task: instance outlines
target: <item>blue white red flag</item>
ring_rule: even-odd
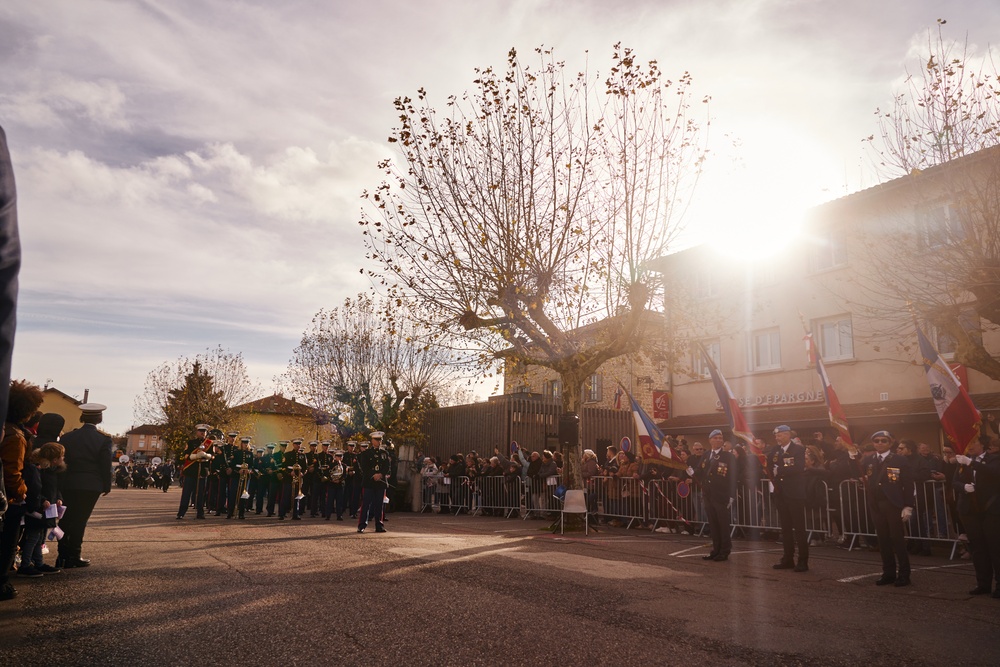
[[[817,349],[811,332],[807,332],[805,338],[807,351],[810,363],[814,364],[823,385],[825,400],[828,408],[829,418],[832,425],[836,427],[844,442],[850,446],[854,445],[849,432],[846,414],[828,376],[821,357]]]
[[[921,354],[931,393],[942,428],[951,442],[956,453],[963,454],[968,444],[979,437],[982,421],[981,415],[973,403],[970,397],[951,369],[940,357],[934,347],[919,328],[916,329]]]
[[[621,409],[621,399],[624,394],[623,388],[619,385],[616,390],[613,397],[614,399],[614,409]]]
[[[707,364],[711,378],[723,410],[727,417],[733,434],[742,439],[752,447],[754,447],[754,437],[740,408],[737,400],[727,382],[703,346],[698,345]]]
[[[671,447],[664,434],[631,395],[627,395],[631,404],[638,437],[639,450],[644,461],[648,463],[657,463],[683,470],[687,465],[682,463],[676,453]]]

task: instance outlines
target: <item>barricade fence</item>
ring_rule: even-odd
[[[639,479],[598,476],[585,480],[587,506],[592,518],[605,523],[618,520],[628,527],[638,523],[655,530],[661,526],[702,536],[707,528],[707,516],[699,485],[692,481],[654,480],[647,483]],[[549,516],[561,510],[561,476],[527,479],[508,476],[455,477],[439,474],[431,477],[421,477],[422,495],[421,510],[457,514],[466,513],[505,517]],[[822,480],[804,509],[806,530],[809,540],[831,536],[836,525],[850,551],[863,539],[875,540],[874,524],[870,516],[864,486],[859,480],[846,480],[832,489]],[[958,534],[948,499],[946,482],[931,480],[918,485],[913,518],[905,527],[908,540],[952,544],[951,558],[956,557]],[[731,519],[731,533],[755,539],[767,531],[781,531],[778,516],[767,479],[753,485],[738,484]]]

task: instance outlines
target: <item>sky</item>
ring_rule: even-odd
[[[381,182],[376,162],[394,154],[386,139],[396,122],[392,100],[425,87],[433,104],[470,89],[475,67],[503,67],[509,48],[524,53],[544,44],[576,68],[607,69],[615,42],[631,47],[643,59],[655,59],[668,77],[691,72],[697,94],[711,96],[713,153],[687,217],[689,243],[749,231],[754,240],[779,243],[807,208],[876,183],[862,140],[875,130],[875,109],[890,102],[909,67],[912,72],[938,18],[948,19],[946,36],[968,41],[974,54],[983,55],[1000,31],[1000,6],[993,0],[969,0],[946,7],[928,0],[788,0],[490,1],[249,1],[9,0],[0,5],[0,124],[6,132],[16,175],[23,257],[13,375],[107,404],[105,429],[121,434],[136,424],[133,406],[149,372],[158,365],[219,346],[242,355],[263,396],[271,393],[314,314],[368,288],[360,227],[361,193]]]

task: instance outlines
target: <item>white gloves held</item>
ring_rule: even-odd
[[[909,507],[904,507],[901,513],[901,517],[904,522],[909,521],[913,514],[913,508]]]
[[[959,464],[967,466],[971,464],[972,460],[970,457],[963,455],[955,455],[955,459]]]
[[[694,475],[694,470],[691,466],[687,467],[686,472],[689,476],[693,477]]]
[[[971,483],[968,483],[964,485],[964,489],[966,493],[970,493],[970,494],[975,492],[975,484]]]

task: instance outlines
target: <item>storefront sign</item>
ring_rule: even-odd
[[[799,404],[822,402],[825,400],[822,391],[800,391],[796,392],[780,393],[753,396],[737,397],[738,403],[741,408],[747,408],[778,405]],[[722,404],[717,400],[716,403],[716,411],[722,411]]]

